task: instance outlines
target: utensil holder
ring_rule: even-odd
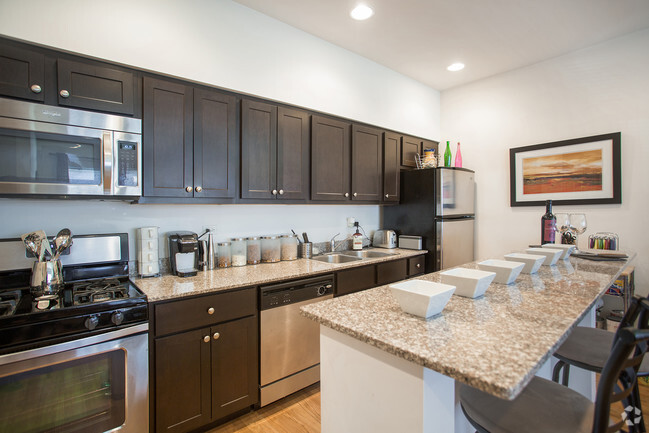
[[[41,295],[54,295],[59,291],[63,283],[62,266],[60,260],[55,260],[40,262],[34,262],[31,278],[30,286],[32,294]]]
[[[302,258],[311,258],[312,256],[312,252],[313,244],[310,242],[305,242],[298,245],[298,249],[299,257]]]

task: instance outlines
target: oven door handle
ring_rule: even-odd
[[[103,185],[104,195],[112,195],[112,183],[113,161],[113,134],[109,131],[104,131],[102,134],[102,140],[101,145],[103,150],[102,155],[103,159],[102,163],[103,167]]]

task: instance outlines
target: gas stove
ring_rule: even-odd
[[[148,306],[146,296],[128,279],[128,234],[98,235],[75,236],[69,255],[62,257],[64,281],[68,281],[57,294],[35,295],[28,286],[30,264],[33,260],[26,257],[23,247],[18,245],[21,240],[0,240],[0,258],[8,257],[7,251],[20,250],[20,261],[14,258],[12,263],[0,262],[0,355],[62,342],[145,323],[148,319]],[[22,260],[24,269],[6,269],[20,265]]]

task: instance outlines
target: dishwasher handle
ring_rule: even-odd
[[[334,287],[333,279],[320,279],[319,281],[295,282],[292,284],[272,286],[261,288],[260,293],[260,310],[266,310],[309,300],[318,300],[318,298],[323,298],[329,295],[333,295]]]

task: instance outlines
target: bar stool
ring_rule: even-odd
[[[640,322],[638,330],[630,327],[621,329],[614,335],[614,343],[601,374],[595,403],[573,390],[554,382],[537,377],[533,378],[523,391],[514,399],[510,401],[501,399],[466,385],[462,385],[459,391],[461,407],[465,415],[474,428],[481,433],[547,432],[562,433],[610,433],[620,431],[625,425],[630,433],[638,432],[638,416],[635,410],[622,416],[622,420],[610,426],[611,404],[621,401],[626,409],[636,382],[636,375],[648,346],[649,334],[648,318],[649,303],[646,299],[638,300]]]
[[[554,354],[558,361],[553,370],[552,381],[559,383],[560,374],[562,384],[568,387],[570,369],[571,365],[593,372],[601,374],[610,353],[614,339],[617,334],[605,330],[587,327],[576,327]],[[631,301],[629,308],[621,320],[618,331],[623,328],[633,326],[641,311],[639,299],[634,297]],[[638,377],[649,376],[649,356],[642,361],[637,373]],[[630,400],[631,404],[641,410],[641,403],[638,388],[635,386]],[[639,432],[646,432],[643,419],[639,427]]]

